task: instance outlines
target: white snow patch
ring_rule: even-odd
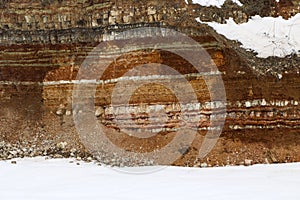
[[[259,165],[248,167],[203,168],[189,168],[169,167],[155,173],[140,175],[121,173],[106,167],[98,166],[94,164],[81,163],[78,165],[69,163],[70,159],[46,160],[43,158],[36,158],[32,159],[18,159],[16,164],[11,164],[10,161],[0,161],[0,199],[3,200],[55,200],[77,200],[88,199],[97,200],[101,199],[120,200],[135,200],[139,199],[148,200],[152,199],[163,200],[170,199],[174,200],[191,199],[220,200],[220,199],[241,200],[239,199],[248,200],[253,199],[260,200],[264,200],[268,199],[277,200],[287,199],[296,200],[300,198],[300,163],[277,165]],[[143,168],[134,168],[140,170]]]
[[[232,2],[233,2],[240,6],[244,6],[243,5],[239,0],[232,0]]]
[[[226,24],[221,24],[214,22],[208,22],[207,24],[212,27],[220,34],[222,34],[229,39],[233,40],[237,40],[242,43],[242,47],[253,50],[258,53],[258,57],[267,58],[265,57],[274,56],[283,57],[290,54],[295,53],[299,53],[300,49],[300,13],[299,13],[288,20],[286,20],[281,17],[274,18],[272,17],[265,17],[255,16],[250,19],[247,23],[240,24],[236,24],[232,18],[228,19]],[[199,18],[196,18],[197,21],[201,22]]]
[[[211,6],[215,6],[219,8],[221,8],[222,4],[223,5],[226,0],[193,0],[193,3],[196,4],[200,4],[202,6],[207,6],[207,7]],[[244,6],[243,5],[239,0],[232,0],[232,2],[233,2],[240,6]],[[188,2],[189,1],[185,0],[186,2],[187,4]]]

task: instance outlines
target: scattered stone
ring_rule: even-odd
[[[73,113],[71,111],[67,110],[66,113],[67,116],[69,116]]]
[[[201,163],[200,166],[202,168],[207,168],[208,166],[208,164],[204,162],[205,163]]]
[[[87,160],[89,162],[91,162],[93,160],[92,157],[88,157]]]
[[[244,164],[245,166],[249,166],[253,165],[253,160],[247,159],[245,159]]]
[[[57,110],[56,113],[59,117],[60,116],[64,115],[66,111],[65,106],[61,104]]]
[[[19,153],[17,151],[13,150],[14,151],[9,151],[9,153],[13,156],[15,156]]]
[[[92,162],[94,157],[89,154],[83,154],[81,151],[74,148],[69,149],[68,146],[67,142],[60,142],[58,143],[47,141],[47,144],[43,144],[42,147],[39,147],[25,142],[13,144],[7,143],[3,141],[0,141],[0,160],[11,160],[17,158],[31,157],[44,156],[45,160],[53,158],[61,158],[70,157],[73,153],[73,157],[76,157],[78,161],[82,161],[83,160],[88,162]],[[16,162],[14,161],[10,161],[14,164]],[[99,162],[101,161],[97,161],[95,162]]]
[[[62,109],[58,109],[56,112],[57,115],[60,116],[64,115],[64,110]]]
[[[76,159],[77,161],[81,161],[83,159],[81,157],[77,157]]]
[[[17,162],[15,161],[11,161],[11,164],[17,164]]]
[[[73,147],[70,151],[71,153],[75,153],[77,150],[74,148]]]
[[[67,142],[61,142],[57,144],[57,146],[58,148],[63,150],[64,149],[66,148],[67,144]]]
[[[63,156],[59,154],[55,154],[53,157],[53,158],[58,159],[59,158],[63,158]]]
[[[95,116],[98,117],[105,115],[104,114],[104,109],[101,107],[97,107],[95,112]]]

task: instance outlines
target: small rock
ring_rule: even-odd
[[[55,154],[53,157],[53,158],[58,159],[59,158],[63,158],[63,156],[59,154]]]
[[[250,108],[251,106],[251,102],[250,101],[246,101],[245,104],[246,108]]]
[[[244,161],[245,166],[248,166],[253,165],[253,160],[245,159],[245,163]]]
[[[77,150],[74,148],[73,147],[70,151],[71,153],[75,153]]]
[[[77,157],[76,159],[77,161],[81,161],[83,159],[81,157]]]
[[[11,161],[11,164],[17,164],[17,162],[15,161]]]
[[[101,107],[97,107],[95,112],[95,116],[98,117],[103,116],[104,112],[104,109]]]
[[[89,162],[91,162],[93,159],[90,157],[88,157],[87,160]]]
[[[64,105],[62,103],[57,110],[56,113],[58,116],[61,116],[65,114],[66,110]]]
[[[57,115],[60,116],[64,115],[65,111],[64,109],[58,109],[56,112]]]
[[[67,145],[67,142],[61,142],[57,144],[57,148],[61,149],[65,149]]]
[[[18,154],[18,152],[16,151],[9,151],[10,154],[14,156]]]
[[[208,164],[204,162],[205,163],[201,163],[200,166],[202,168],[207,168],[208,166]]]

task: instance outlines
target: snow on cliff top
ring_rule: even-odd
[[[192,0],[194,4],[199,4],[203,6],[215,6],[221,8],[221,7],[224,3],[227,0]],[[238,0],[233,0],[231,1],[237,4],[237,5],[242,6],[243,4]],[[188,2],[189,1],[185,0],[186,2],[187,4]]]
[[[221,24],[214,22],[208,22],[207,24],[216,30],[220,34],[231,40],[236,40],[242,43],[242,47],[248,49],[253,50],[258,53],[258,57],[265,58],[271,56],[284,57],[294,53],[299,54],[300,50],[300,13],[299,13],[288,20],[286,20],[281,17],[274,18],[272,17],[265,17],[255,16],[250,19],[247,23],[239,24],[235,23],[232,18],[228,19],[226,24]],[[196,18],[197,21],[201,22],[199,18]]]

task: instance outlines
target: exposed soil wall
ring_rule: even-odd
[[[297,55],[280,59],[276,58],[260,59],[240,48],[238,44],[227,40],[205,25],[198,24],[194,18],[207,12],[205,8],[194,5],[187,5],[182,1],[148,1],[142,3],[138,1],[75,1],[14,1],[1,1],[0,68],[0,141],[27,146],[34,146],[40,148],[36,155],[54,152],[69,157],[71,149],[77,149],[82,156],[89,154],[82,144],[74,125],[72,103],[73,82],[83,61],[99,42],[113,38],[115,33],[135,27],[164,27],[173,28],[187,34],[204,47],[211,57],[222,75],[226,92],[226,102],[227,115],[225,125],[219,141],[211,153],[201,160],[197,160],[197,154],[209,126],[209,119],[215,102],[211,102],[207,86],[202,76],[196,74],[195,68],[181,58],[169,52],[157,50],[136,51],[122,55],[107,69],[102,78],[104,82],[97,87],[95,102],[97,120],[109,128],[118,128],[113,121],[115,114],[110,110],[111,95],[116,82],[108,80],[114,80],[136,66],[148,63],[158,63],[170,66],[184,75],[195,91],[201,110],[190,108],[191,115],[201,115],[201,120],[192,125],[201,129],[192,145],[184,150],[178,149],[183,155],[173,164],[185,166],[193,166],[203,162],[213,165],[241,164],[248,160],[254,163],[291,162],[300,161],[299,135],[300,117],[300,84],[299,73],[300,61]],[[165,125],[151,128],[163,131],[149,140],[133,138],[121,132],[108,134],[109,138],[117,145],[130,151],[147,152],[166,145],[173,137],[180,120],[180,110],[177,99],[172,92],[162,86],[153,84],[144,86],[135,92],[130,101],[134,114],[119,113],[126,120],[133,117],[135,124],[125,124],[128,129],[137,127],[142,124],[147,124],[148,116],[143,112],[152,106],[164,106],[169,122]],[[287,8],[290,16],[298,8],[296,3],[277,4],[273,0],[271,8],[264,10],[249,11],[251,2],[240,1],[246,5],[243,9],[229,3],[223,6],[230,8],[242,9],[241,13],[232,14],[239,23],[248,19],[252,14],[279,15]],[[68,151],[56,146],[62,142],[66,142]],[[221,21],[234,12],[229,9],[223,15]],[[11,156],[1,153],[0,158],[5,159],[18,155]],[[208,16],[208,20],[215,20]],[[56,151],[51,147],[60,149]]]

